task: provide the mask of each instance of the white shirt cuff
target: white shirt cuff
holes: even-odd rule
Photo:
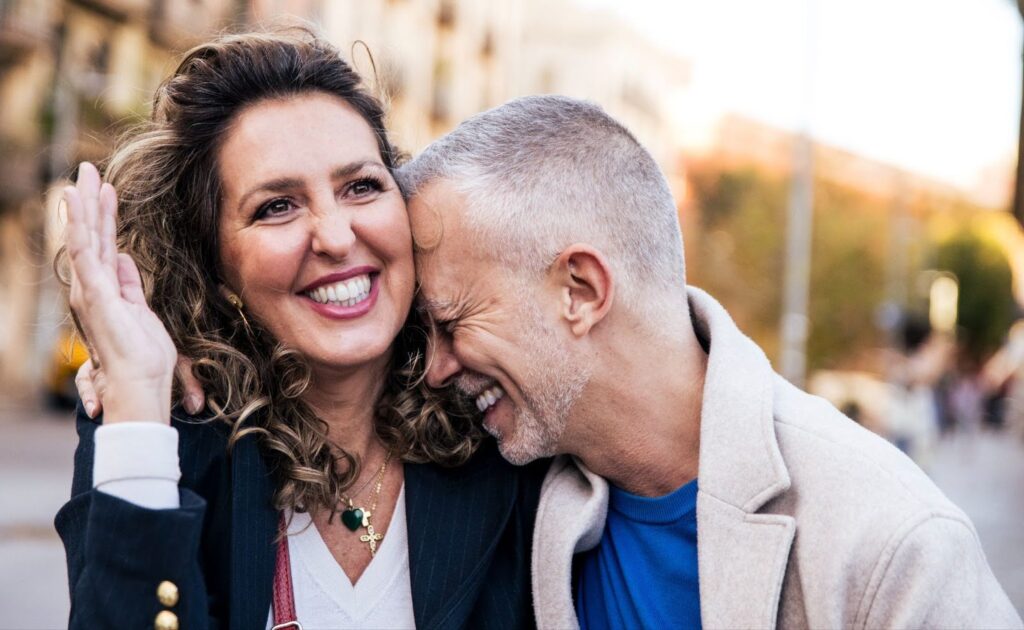
[[[93,475],[93,488],[145,508],[154,509],[177,509],[180,505],[178,486],[181,474],[178,453],[178,432],[173,428],[164,424],[140,421],[103,425],[96,429],[94,436],[95,449]]]

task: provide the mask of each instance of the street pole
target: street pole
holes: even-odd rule
[[[807,361],[806,350],[810,326],[808,311],[810,284],[813,207],[813,144],[810,129],[810,118],[814,54],[814,0],[805,0],[805,37],[803,79],[803,99],[801,117],[801,129],[794,143],[792,179],[788,203],[783,309],[780,328],[781,348],[780,371],[785,378],[798,387],[805,385]]]
[[[1021,103],[1021,110],[1020,125],[1018,135],[1018,157],[1012,211],[1019,224],[1024,228],[1024,50],[1022,50],[1022,62],[1021,66],[1022,78]],[[1017,5],[1022,18],[1024,20],[1024,0],[1017,0]]]

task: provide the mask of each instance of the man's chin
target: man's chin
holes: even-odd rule
[[[524,436],[521,431],[516,430],[505,436],[495,435],[500,454],[510,463],[517,466],[525,465],[538,459],[555,455],[557,451],[547,439],[536,439],[540,436],[528,435]]]
[[[500,454],[510,463],[516,466],[523,466],[543,456],[534,449],[527,449],[518,444],[513,441],[500,439],[496,437]]]

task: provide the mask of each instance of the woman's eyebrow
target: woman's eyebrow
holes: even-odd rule
[[[331,174],[332,179],[339,179],[350,176],[367,167],[379,169],[385,169],[384,165],[378,161],[370,160],[362,160],[364,161],[353,162],[333,170]]]
[[[244,193],[237,206],[243,207],[248,199],[253,195],[262,192],[284,192],[301,187],[303,183],[300,178],[290,177],[281,177],[264,182]],[[385,169],[384,165],[379,162],[371,160],[362,160],[338,167],[331,172],[331,179],[341,179],[352,175],[365,168]]]
[[[298,178],[286,177],[270,180],[260,184],[246,192],[241,198],[238,203],[239,208],[244,207],[248,199],[255,194],[262,192],[285,192],[302,186],[302,180]]]

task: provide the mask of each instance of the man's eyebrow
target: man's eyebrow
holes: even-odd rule
[[[300,178],[288,177],[283,177],[264,182],[246,192],[241,198],[238,204],[239,209],[244,207],[247,200],[255,194],[262,192],[285,192],[301,187],[303,182]],[[371,160],[363,160],[350,163],[337,168],[331,172],[331,179],[342,179],[350,176],[365,168],[385,169],[384,165],[377,161]]]

